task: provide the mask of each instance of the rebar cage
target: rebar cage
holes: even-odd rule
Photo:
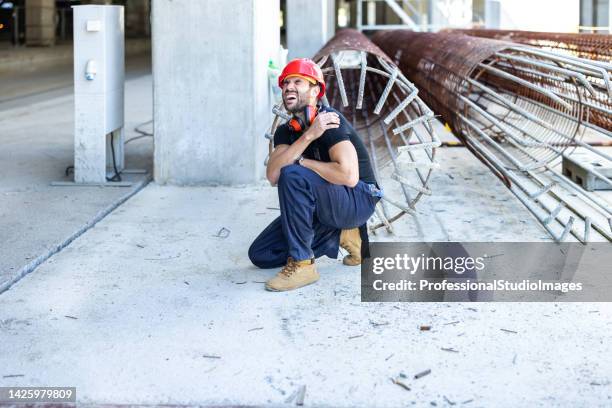
[[[593,61],[502,41],[473,37],[452,32],[436,33],[418,33],[404,30],[377,33],[372,40],[390,55],[395,55],[400,68],[420,89],[425,102],[440,114],[466,146],[494,172],[529,209],[556,240],[563,240],[570,232],[580,241],[588,241],[593,226],[603,238],[610,240],[612,214],[608,203],[595,194],[586,194],[557,174],[558,159],[586,151],[607,165],[612,164],[612,157],[604,150],[593,146],[607,142],[611,136],[611,65],[600,61]],[[574,206],[566,196],[579,194],[593,208],[586,210]],[[610,180],[595,168],[590,168],[591,175],[610,185]],[[577,220],[585,227],[580,232],[573,224]],[[562,229],[558,232],[553,221],[558,222]]]

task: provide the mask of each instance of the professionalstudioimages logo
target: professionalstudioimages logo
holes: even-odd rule
[[[370,248],[371,256],[362,263],[362,301],[610,301],[611,280],[605,272],[605,266],[612,263],[612,246],[606,243],[585,245],[577,243],[475,243],[442,242],[438,243],[373,243]]]

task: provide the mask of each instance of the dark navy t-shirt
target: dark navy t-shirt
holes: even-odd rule
[[[306,158],[317,160],[324,162],[331,162],[329,150],[335,144],[345,140],[349,140],[355,148],[357,153],[359,166],[359,179],[367,183],[376,183],[368,152],[363,142],[356,132],[343,115],[331,107],[320,108],[320,112],[334,112],[338,114],[340,118],[340,126],[335,129],[329,129],[324,132],[322,136],[310,143],[302,155]],[[296,132],[290,128],[286,123],[278,127],[274,135],[274,146],[285,144],[290,145],[296,141],[302,134],[302,132]]]

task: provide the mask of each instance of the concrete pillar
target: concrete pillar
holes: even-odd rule
[[[26,0],[25,8],[26,30],[26,45],[31,46],[51,46],[55,44],[55,27],[56,13],[55,0]]]
[[[600,33],[605,34],[612,34],[612,1],[608,1],[608,28],[607,32],[603,31]]]
[[[154,127],[155,141],[154,170],[156,182],[163,184],[242,184],[261,180],[265,173],[264,161],[268,144],[264,136],[272,120],[267,71],[269,58],[277,58],[280,40],[279,19],[279,0],[211,0],[204,1],[182,0],[152,0],[152,29],[154,93]]]
[[[350,18],[349,16],[350,23],[350,27],[355,28],[357,28],[357,1],[359,0],[349,0],[349,12]]]
[[[328,10],[327,13],[327,20],[328,40],[332,38],[335,34],[337,23],[337,19],[338,11],[336,5],[336,0],[328,0],[327,3]]]
[[[304,57],[313,57],[320,48],[334,35],[335,29],[335,0],[287,0],[287,25],[286,29],[287,37],[287,45],[289,52],[289,59]]]
[[[387,24],[386,21],[386,13],[388,6],[383,2],[376,2],[375,5],[375,15],[376,17],[375,24]]]
[[[126,35],[130,37],[145,37],[150,35],[150,23],[149,19],[150,13],[150,0],[131,0],[126,3]]]
[[[606,34],[612,33],[612,1],[584,0],[580,2],[580,32]],[[607,27],[607,30],[602,28]]]
[[[501,6],[499,0],[485,0],[484,11],[485,24],[485,28],[490,29],[499,29],[500,27]]]

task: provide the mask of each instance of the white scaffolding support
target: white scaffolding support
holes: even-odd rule
[[[356,27],[359,31],[370,30],[397,29],[411,29],[415,31],[422,31],[423,25],[416,22],[405,10],[407,8],[415,15],[418,17],[418,21],[422,22],[422,17],[419,13],[418,9],[413,6],[410,1],[406,0],[356,0],[357,9],[356,14],[356,18],[357,22]],[[375,3],[380,1],[384,2],[397,16],[402,22],[402,24],[369,24],[363,25],[364,8],[362,3]],[[367,6],[365,15],[367,16]],[[416,0],[419,2],[423,0]]]

